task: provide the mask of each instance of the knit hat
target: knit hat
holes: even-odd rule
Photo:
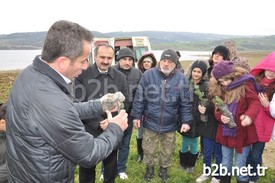
[[[217,80],[222,77],[231,73],[232,73],[234,65],[233,62],[229,61],[222,60],[221,62],[215,65],[214,66],[212,72],[213,75],[216,80]]]
[[[181,55],[179,51],[176,51],[177,56],[180,57],[181,57]]]
[[[192,66],[191,67],[191,71],[195,68],[199,68],[202,72],[202,76],[204,76],[207,70],[207,66],[204,61],[196,60],[198,61],[193,62]]]
[[[128,57],[132,58],[134,61],[135,59],[134,53],[130,48],[126,47],[127,48],[123,48],[119,50],[119,53],[117,57],[117,60],[120,60],[121,58]]]
[[[166,49],[168,50],[164,50],[161,56],[160,60],[167,59],[173,61],[176,65],[178,58],[177,60],[177,56],[176,52],[170,49]]]
[[[224,46],[220,45],[216,47],[215,47],[214,51],[212,53],[212,58],[213,56],[216,52],[217,52],[223,55],[223,60],[228,60],[229,58],[229,50]]]

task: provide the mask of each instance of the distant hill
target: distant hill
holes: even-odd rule
[[[215,46],[221,44],[225,40],[234,40],[239,50],[251,51],[255,50],[259,51],[264,50],[275,50],[275,35],[271,36],[240,36],[226,35],[212,34],[202,33],[180,32],[151,31],[127,32],[117,32],[103,33],[95,31],[93,33],[95,37],[113,37],[136,36],[145,36],[149,37],[151,44],[153,50],[169,48],[180,50],[195,50],[208,51],[212,50]],[[43,43],[47,32],[28,32],[24,33],[17,33],[2,35],[0,35],[0,49],[42,49]]]

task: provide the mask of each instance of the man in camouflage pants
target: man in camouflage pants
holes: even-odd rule
[[[143,138],[144,162],[146,165],[146,172],[144,177],[147,182],[154,176],[154,166],[159,163],[160,169],[159,175],[164,183],[167,181],[168,177],[167,169],[172,163],[171,157],[175,149],[176,133],[178,127],[181,132],[185,132],[191,129],[189,125],[192,121],[190,96],[189,83],[186,77],[175,68],[178,59],[174,50],[165,50],[162,54],[160,59],[159,66],[146,71],[141,78],[134,100],[131,115],[134,119],[134,125],[136,128],[140,126],[140,120],[143,114],[144,115],[144,119],[143,123],[145,130]]]

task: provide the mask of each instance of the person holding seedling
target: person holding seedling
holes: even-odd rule
[[[190,75],[187,75],[188,80],[189,78],[190,91],[192,106],[193,123],[189,126],[191,127],[189,131],[181,133],[182,135],[182,144],[180,152],[179,150],[180,163],[181,167],[187,171],[189,173],[193,173],[195,164],[198,156],[198,139],[199,135],[196,130],[198,124],[201,123],[201,115],[198,108],[202,101],[208,101],[208,99],[202,96],[205,94],[203,93],[207,94],[208,87],[207,86],[207,81],[203,78],[207,71],[207,66],[206,61],[202,61],[196,60],[198,61],[193,62],[190,69],[191,69]],[[208,119],[204,120],[206,122],[207,120]]]
[[[216,139],[218,143],[221,143],[222,147],[222,166],[226,168],[228,172],[232,173],[233,159],[235,159],[235,168],[239,170],[246,167],[246,160],[252,144],[258,141],[255,124],[253,123],[256,118],[261,106],[256,90],[255,79],[252,75],[248,74],[248,71],[240,67],[235,67],[232,61],[222,61],[215,65],[212,71],[213,78],[209,84],[209,94],[214,100],[216,104],[215,117],[219,122]],[[219,107],[215,100],[219,98],[228,106],[228,111],[225,113],[219,109]],[[247,182],[249,178],[244,174],[237,174],[237,182]],[[221,176],[221,182],[230,182],[232,174],[229,174]],[[226,115],[231,112],[236,126],[236,127],[229,126],[230,116]]]

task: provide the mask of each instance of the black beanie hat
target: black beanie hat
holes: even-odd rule
[[[117,57],[117,60],[120,60],[121,58],[128,57],[132,58],[134,61],[135,59],[134,53],[130,48],[126,47],[127,48],[123,48],[119,50],[119,53]]]
[[[214,51],[212,53],[212,58],[213,56],[216,52],[217,52],[221,53],[223,56],[223,60],[228,60],[229,58],[229,50],[224,46],[220,45],[216,47],[215,47]]]
[[[207,71],[207,66],[205,62],[203,61],[198,60],[194,62],[193,63],[191,67],[191,71],[193,71],[194,68],[199,68],[202,72],[202,76],[204,76]]]
[[[164,50],[161,56],[160,60],[167,59],[172,61],[176,64],[177,64],[177,60],[178,61],[176,52],[170,49],[166,49],[168,50]]]

